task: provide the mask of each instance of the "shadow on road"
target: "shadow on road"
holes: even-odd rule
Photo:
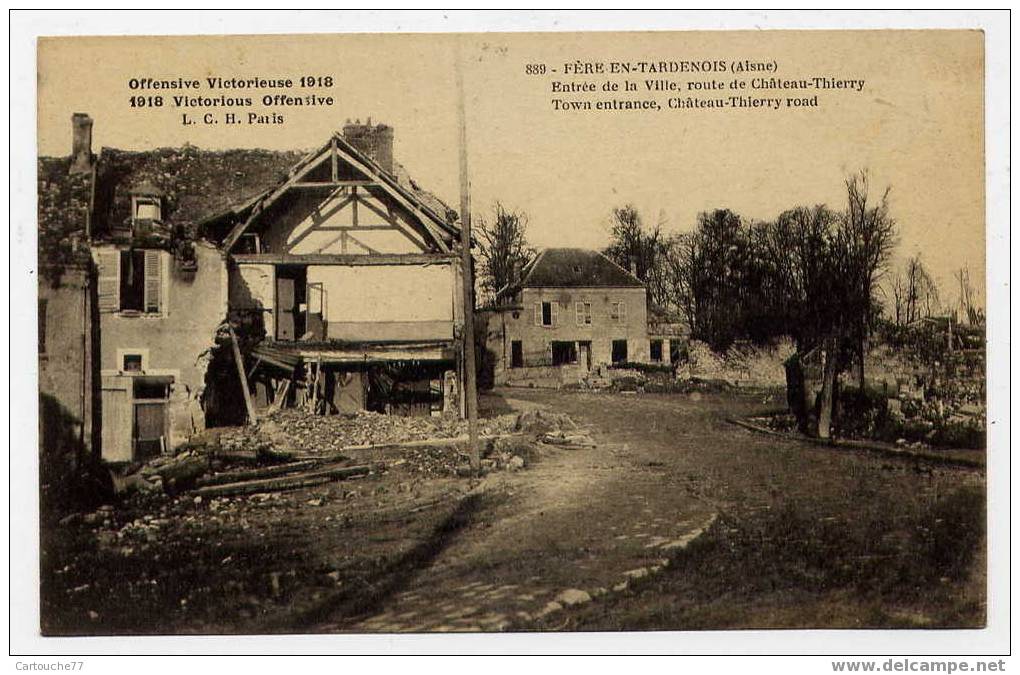
[[[382,610],[388,599],[406,589],[417,572],[429,566],[452,541],[461,530],[472,524],[476,515],[486,507],[491,500],[481,493],[473,493],[461,500],[454,511],[433,530],[429,537],[402,556],[383,568],[374,576],[364,581],[360,587],[345,589],[298,615],[278,620],[263,628],[269,633],[293,633],[341,630],[372,614]],[[324,624],[329,624],[328,629],[319,629]]]

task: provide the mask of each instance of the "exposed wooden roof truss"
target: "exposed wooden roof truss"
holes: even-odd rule
[[[230,253],[243,234],[255,228],[273,226],[273,222],[263,222],[274,205],[284,208],[292,202],[280,202],[284,197],[295,196],[303,200],[321,200],[309,217],[311,225],[288,241],[286,249],[279,253],[299,253],[296,248],[315,233],[314,244],[309,240],[303,251],[309,253],[340,252],[345,254],[350,252],[381,253],[361,239],[367,238],[358,233],[374,233],[381,230],[391,230],[402,235],[422,252],[449,253],[456,228],[443,220],[425,203],[338,135],[334,135],[329,142],[308,155],[292,169],[287,179],[254,202],[224,241],[224,249]],[[331,225],[330,220],[342,211],[349,211],[342,227]]]

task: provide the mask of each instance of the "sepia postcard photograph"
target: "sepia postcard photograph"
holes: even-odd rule
[[[18,528],[30,542],[19,592],[36,606],[24,630],[36,649],[129,653],[143,636],[388,636],[443,640],[429,649],[457,653],[472,634],[486,634],[490,651],[515,652],[500,636],[549,640],[527,651],[564,651],[572,635],[651,636],[662,652],[763,651],[774,637],[783,651],[837,653],[1002,651],[1009,600],[1008,268],[999,267],[1009,243],[1005,201],[1006,127],[989,128],[1009,110],[1004,79],[992,83],[988,26],[1010,14],[867,13],[857,25],[832,12],[813,25],[793,25],[797,11],[753,20],[709,11],[637,29],[592,12],[599,30],[574,29],[533,11],[533,23],[445,24],[442,13],[396,14],[380,31],[345,27],[345,12],[326,13],[306,30],[270,29],[274,14],[170,12],[167,30],[46,30],[60,15],[34,14],[27,126],[12,129],[35,153],[24,167],[29,213],[12,226],[12,275],[26,292],[12,295],[12,324],[25,328],[12,441],[12,508],[38,515]],[[709,31],[713,18],[739,24]]]

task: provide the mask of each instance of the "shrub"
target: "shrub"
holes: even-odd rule
[[[889,426],[888,400],[883,393],[867,389],[845,388],[839,392],[835,423],[837,432],[842,436],[875,438],[885,436]]]

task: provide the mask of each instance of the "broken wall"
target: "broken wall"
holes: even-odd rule
[[[94,378],[92,358],[94,343],[92,320],[91,283],[90,270],[77,267],[64,267],[58,281],[41,281],[38,290],[39,309],[38,322],[38,363],[40,406],[40,449],[43,454],[42,468],[53,475],[62,476],[72,470],[90,454],[93,448]]]
[[[229,288],[228,303],[231,311],[247,311],[261,316],[266,335],[275,336],[275,313],[274,309],[275,287],[275,267],[270,264],[260,264],[242,263],[230,266],[229,275]]]
[[[307,267],[308,284],[321,283],[324,290],[324,315],[329,339],[358,341],[413,340],[449,340],[453,338],[455,313],[454,306],[459,290],[455,285],[454,265],[445,261],[441,264],[419,265],[370,265],[364,266],[314,265]]]

